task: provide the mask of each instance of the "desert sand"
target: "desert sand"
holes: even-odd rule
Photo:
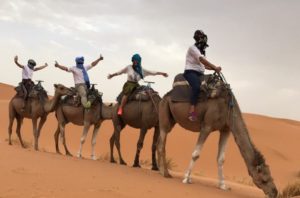
[[[137,141],[139,133],[137,129],[126,127],[121,135],[121,147],[124,158],[128,166],[108,163],[109,149],[109,139],[113,131],[112,121],[105,121],[102,125],[97,139],[96,154],[99,160],[90,160],[91,140],[90,132],[83,149],[83,159],[56,154],[53,136],[57,126],[54,113],[50,114],[41,134],[39,141],[40,151],[34,151],[32,147],[33,138],[31,120],[25,119],[23,124],[22,131],[23,139],[29,147],[25,149],[21,148],[14,130],[13,135],[13,145],[9,146],[7,141],[8,111],[8,102],[15,93],[12,86],[0,84],[0,124],[1,128],[0,139],[0,172],[1,178],[0,197],[113,197],[237,197],[264,197],[263,191],[254,186],[249,176],[242,158],[232,136],[230,138],[226,151],[226,158],[224,168],[224,172],[227,184],[232,189],[228,191],[222,191],[217,188],[217,165],[216,160],[218,137],[218,132],[211,134],[205,144],[200,157],[193,171],[193,184],[187,185],[181,183],[184,172],[188,165],[198,134],[187,131],[176,125],[169,136],[167,144],[167,157],[172,161],[171,172],[174,177],[169,179],[164,178],[154,171],[150,171],[151,147],[153,130],[148,132],[141,155],[142,169],[131,168],[135,154]],[[277,186],[280,190],[286,185],[300,179],[300,158],[298,153],[300,136],[300,122],[286,119],[281,119],[258,115],[243,113],[252,140],[265,157],[267,163],[270,167],[272,175]],[[69,124],[66,128],[67,143],[72,154],[76,155],[79,145],[82,127]],[[60,146],[62,152],[64,147]]]

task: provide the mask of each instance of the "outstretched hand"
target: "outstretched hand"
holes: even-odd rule
[[[56,60],[54,66],[57,67],[59,66],[57,65],[59,65],[57,61]]]
[[[163,73],[161,74],[165,77],[168,77],[168,74],[167,73]]]
[[[102,55],[101,53],[99,59],[102,60],[104,59]]]
[[[17,54],[14,58],[14,61],[17,62],[18,61],[18,57]]]
[[[48,67],[48,65],[49,64],[45,63],[45,67]]]
[[[112,74],[108,74],[107,78],[110,79],[114,76]]]

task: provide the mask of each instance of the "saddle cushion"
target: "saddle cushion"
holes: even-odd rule
[[[74,94],[72,95],[63,97],[61,101],[62,104],[77,107],[82,106],[81,102],[81,98],[80,96],[74,87],[71,87],[71,90],[72,88]],[[102,104],[102,96],[103,94],[96,89],[92,87],[92,88],[87,90],[87,100],[91,102],[92,106],[98,103]]]
[[[173,88],[170,93],[171,99],[174,102],[189,102],[191,97],[192,91],[190,86],[188,82],[184,77],[183,74],[179,74],[175,76],[173,83]],[[214,75],[210,74],[211,75],[203,75],[199,76],[201,84],[199,84],[200,88],[200,93],[198,97],[198,101],[204,101],[208,99],[209,98],[215,98],[218,96],[216,91],[221,82],[220,83],[219,79],[214,78]]]
[[[134,90],[128,97],[127,102],[135,100],[140,101],[146,101],[150,100],[150,95],[157,95],[158,93],[151,88],[150,88],[146,86],[140,86],[135,89]],[[120,105],[123,95],[125,95],[121,92],[118,96],[116,100]]]

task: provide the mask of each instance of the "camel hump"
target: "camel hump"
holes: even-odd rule
[[[158,92],[157,92],[152,88],[151,87],[142,85],[143,86],[138,86],[128,97],[128,102],[131,101],[147,101],[151,99],[150,96],[152,97],[154,95],[158,95]],[[116,99],[119,104],[121,103],[121,100],[123,96],[123,93],[121,92]]]
[[[219,94],[217,91],[220,86],[220,83],[223,84],[222,80],[215,75],[211,74],[207,75],[203,75],[199,76],[200,80],[200,85],[199,83],[200,89],[200,93],[198,99],[199,102],[204,101],[208,99],[209,98],[215,98],[219,96]],[[189,84],[182,73],[175,75],[175,77],[173,83],[173,87],[169,94],[170,94],[171,98],[172,101],[177,102],[189,102],[191,97],[192,92]]]

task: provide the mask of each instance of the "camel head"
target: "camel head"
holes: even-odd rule
[[[273,181],[273,179],[270,172],[269,166],[265,164],[265,161],[262,155],[257,151],[256,152],[255,151],[256,155],[254,162],[253,160],[253,169],[250,174],[251,174],[253,178],[253,182],[254,182],[256,186],[263,190],[266,195],[270,198],[276,198],[278,194],[278,191]]]
[[[59,96],[68,95],[73,95],[73,91],[69,88],[64,86],[65,85],[59,84],[54,84],[55,90],[55,95],[61,95]]]

